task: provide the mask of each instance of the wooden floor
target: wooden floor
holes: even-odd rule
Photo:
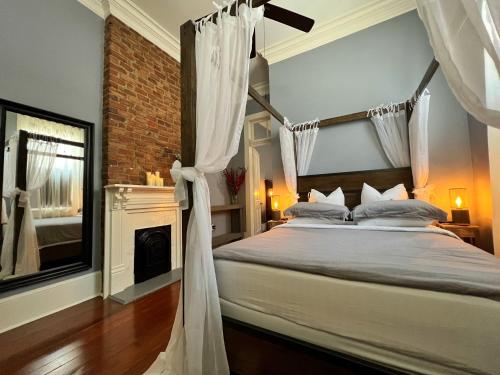
[[[104,301],[99,297],[7,332],[0,335],[0,374],[107,374],[142,374],[167,345],[175,314],[179,293],[179,283],[175,283],[128,305],[122,305],[108,299]]]
[[[166,347],[175,315],[180,283],[177,282],[128,305],[122,305],[112,301],[96,298],[4,333],[0,335],[0,374],[31,374],[35,375],[54,374],[142,374]],[[333,357],[274,336],[237,326],[226,320],[224,326],[225,343],[232,374],[247,375],[303,375],[334,374],[339,375],[380,374],[385,372],[339,357]]]

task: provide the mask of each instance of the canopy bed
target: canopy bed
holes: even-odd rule
[[[2,139],[4,146],[2,165],[2,246],[0,256],[0,291],[12,289],[87,269],[91,266],[92,200],[92,170],[90,162],[92,153],[91,140],[92,124],[79,120],[16,103],[2,100],[0,106],[2,113],[1,121]]]
[[[426,159],[426,133],[412,130],[412,118],[416,129],[424,121],[429,94],[424,90],[439,65],[434,59],[412,99],[399,105],[313,122],[307,127],[292,125],[264,98],[248,85],[248,63],[245,56],[250,56],[254,24],[266,13],[260,6],[270,1],[239,1],[239,12],[233,4],[195,23],[189,21],[181,26],[181,80],[182,86],[181,139],[183,167],[178,160],[170,171],[176,183],[176,197],[183,206],[184,269],[182,293],[169,345],[147,373],[212,374],[242,373],[340,371],[351,373],[391,373],[408,372],[439,373],[490,372],[500,365],[492,350],[500,345],[498,335],[484,335],[498,329],[500,312],[498,282],[500,278],[500,265],[489,256],[462,242],[447,231],[429,227],[398,229],[383,227],[369,228],[346,224],[286,224],[264,234],[218,248],[214,253],[215,265],[210,244],[209,195],[204,173],[221,170],[235,152],[241,130],[243,101],[248,93],[284,126],[282,146],[295,151],[293,131],[315,130],[308,135],[313,141],[319,128],[359,119],[403,112],[411,124],[404,134],[411,139],[398,138],[412,151],[402,163],[388,156],[395,168],[387,170],[360,171],[311,176],[304,175],[310,152],[304,149],[300,175],[294,159],[289,157],[289,190],[303,201],[312,188],[325,192],[339,186],[345,189],[345,205],[352,209],[363,201],[364,185],[369,184],[372,190],[384,190],[401,183],[406,199],[414,194],[425,198],[427,194]],[[423,253],[436,261],[433,265],[439,277],[449,273],[455,281],[460,279],[460,256],[469,258],[472,265],[462,283],[420,280],[421,272],[430,274]],[[395,266],[399,245],[406,249],[405,254],[415,267],[405,278],[405,263]],[[333,251],[338,249],[347,262],[337,270],[328,269]],[[228,46],[239,42],[239,48],[229,60],[221,59]],[[389,139],[383,150],[395,156],[404,151],[391,149],[393,139]],[[367,259],[352,257],[354,250],[362,250]],[[465,332],[466,344],[453,347]],[[241,26],[235,30],[226,24],[230,19]],[[212,40],[208,39],[212,30],[219,34]],[[233,92],[230,99],[219,90]],[[441,211],[435,216],[442,219],[445,213]],[[401,124],[391,120],[399,130]],[[303,264],[297,259],[304,256]]]

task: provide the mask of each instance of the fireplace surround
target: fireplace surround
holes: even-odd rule
[[[170,260],[170,269],[174,270],[182,267],[181,238],[181,210],[178,203],[174,199],[174,188],[136,185],[106,185],[104,257],[103,274],[103,298],[119,293],[143,278],[142,273],[136,281],[135,269],[136,265],[135,252],[155,249],[151,253],[156,260],[146,258],[147,254],[141,253],[138,258],[141,262],[150,263],[152,274],[156,273],[161,274],[168,266]],[[163,246],[167,247],[170,242],[170,259],[161,259],[169,250],[160,248]],[[136,241],[137,237],[144,236]],[[149,229],[150,236],[147,235]]]

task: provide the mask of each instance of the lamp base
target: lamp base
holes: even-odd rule
[[[272,210],[272,220],[279,221],[281,218],[281,211],[279,210]]]
[[[470,221],[469,210],[463,209],[461,210],[452,210],[452,222],[456,224],[470,224]]]

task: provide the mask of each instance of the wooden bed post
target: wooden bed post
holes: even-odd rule
[[[196,81],[195,26],[193,22],[189,20],[181,26],[180,30],[181,48],[181,161],[184,167],[192,167],[195,163],[196,139],[196,104],[197,90]],[[187,182],[189,205],[188,209],[182,212],[182,263],[183,267],[182,276],[184,279],[184,271],[188,222],[192,207],[193,201],[193,197],[192,182]],[[183,318],[184,320],[184,288],[182,288]]]
[[[28,132],[20,130],[19,133],[18,148],[17,153],[15,186],[21,190],[26,192],[27,184],[27,180],[26,176],[27,168],[27,156],[28,152],[27,148],[28,140]],[[17,259],[17,250],[21,228],[22,221],[24,214],[24,208],[19,206],[20,195],[17,195],[15,199],[15,207],[14,212],[10,213],[14,215],[14,228],[13,251],[13,271],[15,274],[15,270]]]

